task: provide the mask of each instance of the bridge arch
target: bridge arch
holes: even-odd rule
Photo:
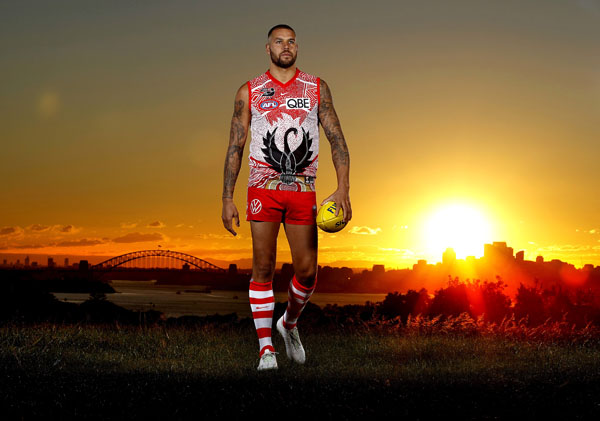
[[[224,272],[227,270],[211,263],[192,255],[180,252],[168,250],[156,249],[158,250],[144,250],[126,253],[109,259],[92,266],[92,269],[112,269],[124,265],[129,262],[140,259],[155,257],[161,257],[173,259],[185,262],[201,270],[208,271]]]

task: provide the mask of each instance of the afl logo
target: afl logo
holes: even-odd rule
[[[250,209],[252,213],[252,214],[256,214],[260,212],[262,208],[262,204],[259,199],[253,199],[250,204]]]
[[[279,107],[279,102],[275,100],[271,99],[270,100],[266,100],[259,104],[260,108],[264,110],[270,110],[275,109]]]

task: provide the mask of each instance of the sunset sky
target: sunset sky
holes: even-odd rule
[[[232,261],[251,258],[250,226],[245,220],[248,146],[235,190],[235,202],[242,218],[237,238],[225,230],[220,219],[223,170],[234,97],[239,85],[267,70],[269,61],[264,49],[268,28],[285,22],[296,29],[299,48],[297,64],[301,70],[322,77],[329,84],[350,152],[353,220],[338,234],[319,233],[319,263],[365,267],[383,263],[388,268],[407,268],[420,259],[439,262],[444,244],[457,248],[458,257],[483,255],[483,242],[504,241],[529,260],[557,258],[579,266],[600,261],[600,1],[440,1],[210,2],[190,1],[8,1],[0,5],[0,117],[2,200],[0,210],[0,257],[11,254],[106,256],[159,247],[189,253],[209,261]],[[328,142],[322,133],[316,193],[319,203],[336,189],[336,179]],[[278,261],[292,261],[282,227],[278,247]],[[473,239],[464,248],[458,246],[460,235]]]

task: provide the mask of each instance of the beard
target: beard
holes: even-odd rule
[[[294,64],[296,60],[296,56],[291,55],[290,57],[286,57],[282,59],[281,53],[279,57],[275,56],[273,52],[270,53],[271,61],[279,67],[284,68],[288,68],[292,66]]]

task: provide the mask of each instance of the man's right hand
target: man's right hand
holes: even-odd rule
[[[239,215],[238,211],[232,199],[227,199],[223,199],[223,204],[222,217],[223,223],[225,228],[235,236],[237,235],[233,228],[233,218],[236,222],[238,228],[240,226]]]

